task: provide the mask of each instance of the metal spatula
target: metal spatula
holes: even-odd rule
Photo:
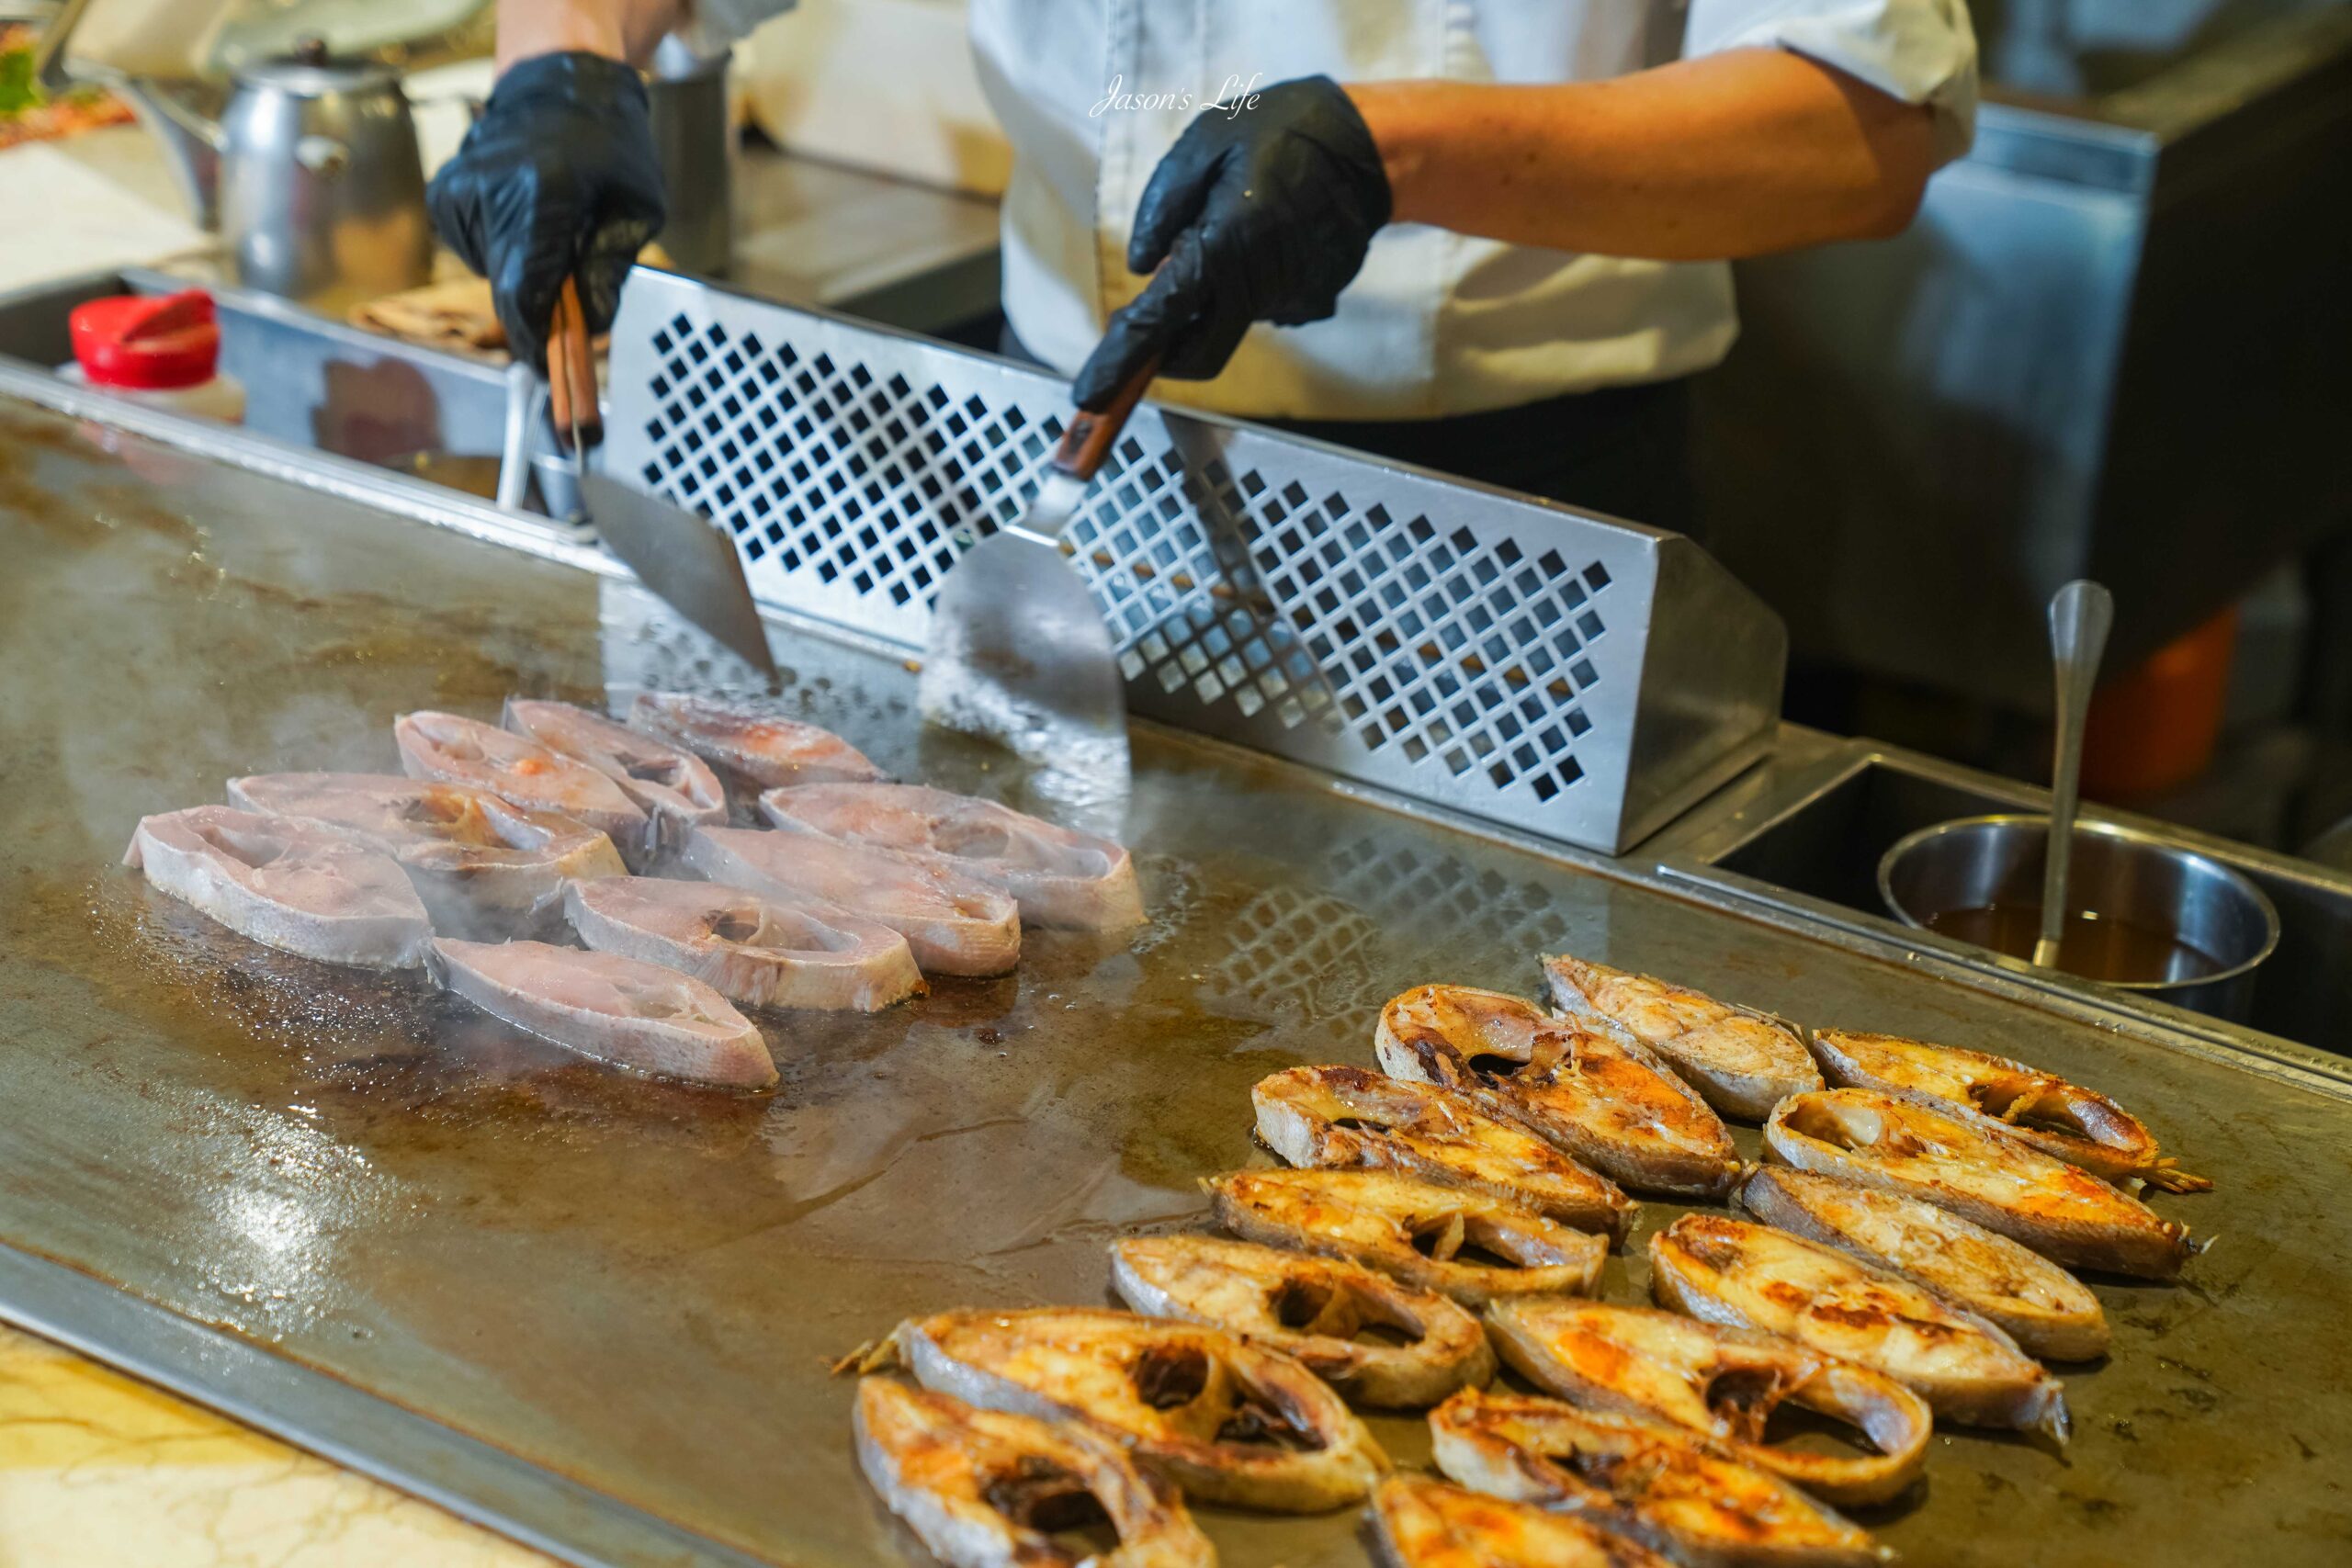
[[[560,440],[568,446],[582,506],[604,543],[656,594],[695,625],[768,676],[776,669],[733,541],[704,518],[657,497],[643,493],[586,468],[585,454],[602,435],[589,334],[574,282],[564,282],[548,344],[550,415]]]
[[[1023,518],[967,550],[948,573],[933,605],[929,641],[919,686],[919,707],[926,722],[995,740],[1026,760],[1075,774],[1125,774],[1127,765],[1125,695],[1110,631],[1088,587],[1059,548],[1061,536],[1159,365],[1156,359],[1142,367],[1104,411],[1073,416]]]

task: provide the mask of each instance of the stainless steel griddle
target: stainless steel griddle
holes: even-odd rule
[[[219,798],[224,776],[271,768],[392,768],[391,716],[427,705],[491,717],[510,692],[597,703],[611,687],[695,677],[694,642],[584,552],[404,481],[279,462],[231,438],[214,459],[0,398],[0,1303],[3,1314],[579,1562],[832,1565],[923,1560],[855,1476],[846,1430],[851,1391],[824,1363],[905,1314],[954,1305],[1102,1301],[1111,1238],[1200,1222],[1199,1176],[1250,1161],[1249,1085],[1294,1062],[1368,1062],[1374,1010],[1406,985],[1439,979],[1532,991],[1537,952],[1557,948],[1673,976],[1799,1018],[2011,1051],[2117,1094],[2220,1190],[2159,1205],[2221,1240],[2177,1288],[2100,1282],[2117,1335],[2110,1360],[2068,1376],[2078,1438],[2066,1462],[1997,1436],[1939,1434],[1923,1496],[1866,1518],[1914,1563],[2339,1563],[2352,1549],[2352,1356],[2339,1329],[2352,1279],[2352,1108],[2341,1081],[1977,987],[1861,950],[1796,917],[1734,914],[1602,859],[1451,827],[1302,767],[1147,724],[1116,829],[1136,848],[1153,921],[1132,943],[1038,932],[1017,976],[955,984],[873,1020],[770,1019],[784,1082],[773,1096],[732,1098],[629,1079],[580,1064],[402,980],[361,979],[254,947],[155,896],[115,863],[140,814]],[[899,654],[803,629],[779,631],[783,700],[902,772],[1035,805],[983,755],[918,729]],[[1358,1517],[1272,1518],[1204,1510],[1228,1564],[1355,1564],[1365,1558]],[[1654,1201],[1604,1294],[1642,1299],[1641,1240],[1679,1208]],[[1375,1423],[1400,1463],[1426,1458],[1417,1422]]]

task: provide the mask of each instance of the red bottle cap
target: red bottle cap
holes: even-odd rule
[[[122,389],[169,389],[202,385],[215,376],[220,344],[213,299],[201,289],[191,289],[166,297],[119,296],[86,302],[70,312],[70,333],[76,359],[91,384]]]

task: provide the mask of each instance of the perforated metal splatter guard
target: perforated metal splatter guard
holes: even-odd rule
[[[1787,638],[1777,618],[1691,542],[1237,423],[1146,405],[1137,411],[1065,538],[1114,628],[1132,711],[1589,849],[1621,852],[1762,753],[1777,716]],[[668,274],[638,272],[613,334],[606,470],[722,522],[735,536],[755,597],[919,651],[933,592],[959,549],[1018,517],[1062,426],[1068,386],[1037,370],[837,318],[745,298]]]

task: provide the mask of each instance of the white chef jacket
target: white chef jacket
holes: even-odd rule
[[[1106,318],[1144,286],[1124,261],[1135,209],[1154,166],[1203,107],[1248,87],[1320,73],[1341,82],[1426,78],[1527,85],[1608,79],[1672,58],[1750,47],[1788,48],[1935,112],[1939,162],[1964,152],[1973,133],[1977,54],[1964,0],[968,0],[980,80],[1015,154],[1002,212],[1003,308],[1023,344],[1048,363],[1073,373],[1098,340]],[[1222,375],[1208,382],[1161,381],[1155,397],[1250,417],[1408,420],[1507,407],[1561,393],[1676,378],[1719,363],[1737,333],[1728,265],[1633,260],[1515,245],[1409,223],[1381,231],[1331,319],[1300,327],[1254,326]]]

